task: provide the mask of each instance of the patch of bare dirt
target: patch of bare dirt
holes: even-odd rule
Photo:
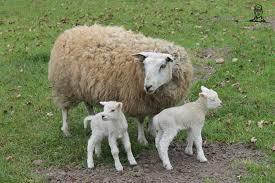
[[[194,63],[193,66],[193,72],[194,70],[193,78],[192,82],[195,82],[201,80],[205,80],[209,78],[215,71],[216,70],[212,67],[204,63]]]
[[[202,50],[197,53],[197,57],[201,58],[202,59],[211,59],[215,60],[216,59],[223,58],[228,57],[226,56],[230,53],[230,49],[228,48],[207,48]]]
[[[50,182],[135,182],[139,183],[144,182],[176,182],[191,183],[201,182],[207,178],[216,182],[230,183],[239,181],[238,177],[246,175],[246,170],[241,160],[245,160],[249,159],[256,162],[263,159],[264,155],[258,151],[247,147],[241,143],[232,145],[220,144],[209,144],[204,147],[205,154],[208,159],[208,163],[199,163],[196,159],[196,155],[190,156],[184,154],[184,144],[177,142],[170,145],[169,156],[172,164],[174,168],[171,172],[164,169],[156,151],[142,153],[136,158],[139,165],[132,167],[124,164],[124,172],[116,172],[114,167],[109,166],[99,165],[94,169],[91,170],[86,168],[68,166],[63,168],[52,167],[47,169],[43,168],[38,168],[36,172],[43,175]]]
[[[194,82],[201,80],[205,80],[209,78],[213,73],[214,75],[215,70],[211,65],[207,64],[207,61],[213,61],[217,64],[223,64],[224,62],[224,58],[227,58],[230,53],[230,49],[228,48],[205,48],[207,49],[200,50],[196,52],[193,55],[196,57],[191,59],[197,61],[192,63],[193,65],[194,72],[193,81]]]

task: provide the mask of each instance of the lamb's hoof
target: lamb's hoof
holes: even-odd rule
[[[98,158],[101,157],[101,153],[95,153]]]
[[[129,162],[131,166],[133,166],[137,165],[137,162],[134,160],[132,160]]]
[[[95,155],[98,157],[102,156],[101,155],[101,149],[95,149]]]
[[[172,170],[173,168],[171,164],[165,164],[164,166],[166,170]]]
[[[147,142],[146,138],[138,138],[138,142],[141,144],[146,145],[148,145],[148,140]]]
[[[189,149],[185,149],[185,154],[190,155],[188,156],[192,156],[193,155],[193,151]]]
[[[92,163],[87,163],[87,167],[90,169],[93,169],[94,168],[94,164]]]
[[[207,157],[199,157],[198,155],[197,160],[198,158],[199,162],[203,163],[209,161],[205,158]]]
[[[123,171],[123,168],[121,164],[120,166],[116,166],[116,170],[120,172],[121,171]]]

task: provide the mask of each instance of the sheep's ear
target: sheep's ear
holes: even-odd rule
[[[139,61],[143,62],[146,58],[146,56],[147,58],[149,53],[145,52],[141,52],[139,53],[131,55],[139,60]]]
[[[202,92],[198,94],[200,95],[198,96],[202,97],[207,98],[207,94],[203,92]]]
[[[201,86],[201,91],[204,92],[208,92],[210,90],[204,86]]]
[[[167,56],[166,60],[165,58],[166,62],[173,62],[174,60],[171,56]]]
[[[122,109],[123,104],[120,102],[118,102],[117,107],[118,109]]]
[[[107,102],[99,102],[100,104],[104,106]]]

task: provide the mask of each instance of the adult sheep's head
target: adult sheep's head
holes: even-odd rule
[[[144,64],[145,76],[144,85],[144,89],[147,94],[152,94],[161,86],[171,81],[172,77],[172,71],[174,63],[174,59],[173,59],[172,55],[168,54],[153,52],[140,52],[140,53],[133,55],[135,57]]]

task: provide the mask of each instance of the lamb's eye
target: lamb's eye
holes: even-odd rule
[[[164,69],[166,66],[166,64],[164,64],[160,66],[160,69]]]
[[[111,112],[114,112],[116,110],[112,109]]]

